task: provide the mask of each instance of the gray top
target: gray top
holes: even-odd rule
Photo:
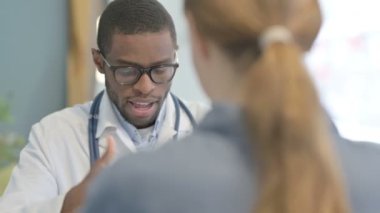
[[[251,149],[246,139],[240,112],[237,108],[223,105],[214,105],[213,109],[206,117],[194,134],[179,142],[171,143],[152,153],[142,153],[125,157],[106,170],[99,176],[91,187],[84,212],[93,213],[103,212],[158,213],[244,213],[251,212],[255,198],[255,166],[250,157]],[[372,143],[355,143],[343,140],[336,135],[336,148],[342,164],[353,212],[368,213],[378,213],[380,209],[380,158],[380,146]]]

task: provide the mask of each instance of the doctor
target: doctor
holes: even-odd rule
[[[158,147],[170,139],[182,137],[188,134],[193,128],[194,123],[200,120],[207,110],[204,106],[194,103],[184,103],[170,93],[171,82],[178,67],[176,34],[173,22],[170,16],[160,3],[155,0],[116,0],[107,6],[100,19],[97,41],[99,49],[92,49],[93,59],[95,64],[100,72],[105,75],[106,83],[106,89],[94,101],[62,110],[49,115],[33,126],[30,134],[28,143],[21,153],[19,162],[13,173],[7,188],[3,196],[0,200],[0,212],[50,212],[72,212],[80,206],[82,201],[82,195],[90,180],[106,165],[113,160],[123,155],[141,151],[147,151]]]

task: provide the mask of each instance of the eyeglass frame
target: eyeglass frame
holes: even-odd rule
[[[113,73],[113,76],[116,82],[120,85],[133,85],[137,83],[144,74],[147,74],[151,81],[156,84],[163,84],[171,82],[175,75],[177,68],[178,70],[179,65],[177,55],[175,51],[175,63],[166,63],[160,64],[145,68],[141,66],[131,65],[121,66],[117,66],[111,65],[100,50],[97,50],[100,55],[102,59],[108,67]],[[130,83],[120,83],[116,78],[116,70],[120,68],[127,68],[129,67],[134,68],[138,70],[139,74],[136,78],[135,80]],[[160,68],[163,67],[173,67],[174,71],[171,78],[164,82],[156,82],[152,77],[152,70],[157,69],[155,68]]]

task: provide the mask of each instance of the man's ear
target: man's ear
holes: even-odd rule
[[[94,48],[91,49],[93,61],[97,69],[100,73],[104,74],[104,68],[103,64],[104,65],[103,61],[100,51]]]
[[[187,12],[186,15],[188,21],[191,39],[192,41],[192,46],[194,54],[199,56],[199,57],[207,59],[209,56],[209,51],[210,51],[208,46],[207,39],[201,34],[196,26],[195,21],[193,15],[189,12]]]

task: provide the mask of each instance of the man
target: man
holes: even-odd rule
[[[171,17],[161,4],[154,0],[116,0],[107,6],[100,19],[98,34],[98,49],[92,49],[93,59],[99,71],[105,75],[106,83],[106,91],[92,102],[66,109],[49,115],[33,126],[30,135],[28,144],[21,153],[20,160],[12,175],[10,182],[4,195],[0,202],[0,212],[72,212],[81,205],[83,198],[83,193],[91,179],[106,165],[112,160],[126,154],[142,150],[146,151],[159,146],[173,138],[182,137],[190,132],[193,127],[194,120],[199,121],[206,112],[206,108],[196,104],[184,104],[169,93],[173,77],[178,66],[176,58],[177,45],[175,28]],[[92,163],[90,171],[90,158]]]

